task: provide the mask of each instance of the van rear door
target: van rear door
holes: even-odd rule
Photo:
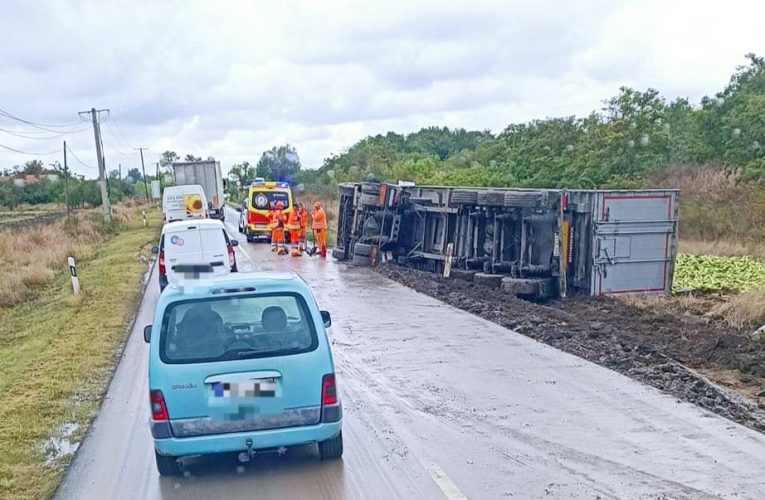
[[[333,372],[331,356],[325,343],[320,341],[307,303],[300,295],[286,293],[241,297],[226,297],[180,302],[168,307],[159,342],[159,357],[161,361],[161,384],[153,383],[152,387],[163,390],[174,436],[183,437],[269,429],[317,424],[321,417],[322,375]]]
[[[205,264],[210,262],[204,256],[200,232],[198,226],[182,224],[180,227],[169,229],[165,232],[165,262],[168,281],[170,283],[177,282],[178,277],[174,266],[193,264]]]
[[[224,229],[220,227],[210,226],[205,226],[200,229],[201,245],[201,250],[204,257],[204,262],[210,263],[213,267],[215,276],[220,276],[230,273],[230,268],[226,238]]]

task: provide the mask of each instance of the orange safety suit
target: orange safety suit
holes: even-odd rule
[[[322,257],[326,257],[326,238],[327,224],[326,215],[319,201],[314,204],[314,210],[312,213],[312,228],[314,232],[316,241],[316,245],[320,251]]]
[[[285,242],[284,231],[284,226],[285,218],[282,210],[283,206],[280,201],[273,210],[269,212],[270,225],[272,229],[271,237],[272,251],[275,251],[280,254],[286,253],[284,246]]]
[[[300,216],[298,207],[294,207],[288,216],[285,228],[289,231],[290,236],[291,252],[291,256],[296,257],[301,256],[300,241]]]

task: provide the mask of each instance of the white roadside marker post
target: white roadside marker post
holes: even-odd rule
[[[79,279],[77,273],[76,265],[75,261],[73,257],[68,257],[68,262],[71,278],[73,291],[74,295],[78,295],[80,292],[80,288]]]
[[[146,227],[147,225],[147,221],[146,214],[145,210],[142,210],[142,216],[143,226]]]

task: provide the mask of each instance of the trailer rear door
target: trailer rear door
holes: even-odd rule
[[[643,294],[665,294],[671,290],[672,266],[676,247],[677,209],[677,193],[673,191],[640,192],[620,191],[616,192],[602,192],[597,195],[597,213],[593,244],[594,276],[592,283],[592,294],[599,295],[628,293]]]

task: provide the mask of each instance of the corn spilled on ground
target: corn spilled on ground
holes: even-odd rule
[[[690,290],[700,292],[738,292],[760,287],[765,285],[765,264],[759,260],[750,256],[733,257],[678,254],[674,269],[673,292]]]

